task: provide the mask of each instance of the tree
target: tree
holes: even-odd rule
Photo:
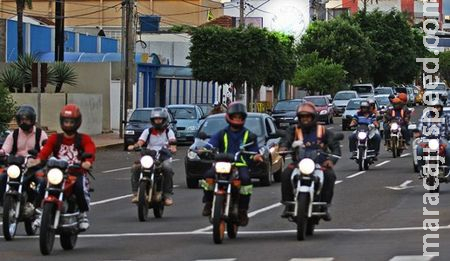
[[[15,68],[13,66],[9,66],[4,69],[0,76],[0,85],[5,86],[1,88],[8,88],[9,92],[22,92],[23,86],[23,77],[21,73]]]
[[[73,67],[69,64],[62,62],[55,62],[50,68],[48,74],[48,82],[54,85],[55,85],[55,93],[60,93],[64,84],[70,85],[71,86],[75,86],[77,83],[77,78],[78,76]]]
[[[352,82],[359,80],[368,80],[371,65],[373,62],[373,49],[368,38],[363,34],[359,26],[353,23],[347,18],[340,17],[329,21],[318,21],[311,24],[302,38],[297,50],[297,55],[301,56],[308,53],[317,52],[320,58],[329,59],[338,64],[341,64],[347,73],[347,81]]]
[[[333,95],[344,87],[346,78],[346,73],[341,64],[337,64],[329,60],[319,58],[317,52],[304,55],[300,60],[293,82],[293,84],[307,91],[311,94],[318,92],[321,94],[331,94]]]
[[[26,5],[30,10],[32,7],[32,0],[16,0],[17,23],[17,41],[18,39],[17,48],[18,56],[19,58],[24,55],[23,42],[23,13]]]
[[[15,103],[11,96],[9,91],[8,90],[4,85],[0,84],[0,132],[1,132],[7,129],[9,123],[12,119],[14,116],[16,109]]]
[[[450,52],[448,51],[439,54],[439,70],[440,78],[445,81],[446,85],[449,86],[450,86]]]
[[[22,76],[22,84],[24,85],[26,94],[31,92],[32,84],[32,67],[33,63],[35,63],[39,62],[39,59],[35,56],[30,54],[27,54],[19,56],[18,60],[12,64],[12,68],[13,66]],[[21,87],[19,92],[23,92],[22,87]]]

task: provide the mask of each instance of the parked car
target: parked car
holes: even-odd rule
[[[279,100],[276,104],[271,112],[271,115],[274,119],[277,127],[283,129],[287,129],[290,125],[295,124],[296,111],[297,107],[305,101],[304,99],[292,99],[290,100]]]
[[[353,90],[357,92],[359,96],[360,97],[364,98],[371,97],[375,95],[373,84],[367,83],[363,84],[354,84],[351,88],[351,90]]]
[[[154,108],[136,108],[132,113],[128,121],[124,121],[125,125],[126,123],[124,134],[124,149],[126,150],[129,145],[135,144],[141,135],[143,131],[151,126],[150,119],[151,113]],[[169,126],[174,132],[176,135],[176,122],[170,113],[168,113],[169,117]]]
[[[395,87],[396,92],[399,93],[403,93],[407,94],[407,98],[408,98],[407,102],[407,106],[413,106],[415,103],[414,91],[413,90],[411,87]]]
[[[248,113],[245,126],[257,136],[257,141],[260,148],[260,152],[264,157],[264,162],[262,166],[258,165],[250,167],[250,177],[259,179],[262,186],[269,186],[274,181],[279,181],[283,170],[284,160],[278,153],[278,147],[280,139],[270,136],[275,134],[277,130],[272,117],[264,113]],[[202,161],[194,150],[194,145],[201,141],[196,137],[196,142],[190,147],[185,158],[185,163],[186,183],[189,188],[194,188],[198,186],[198,181],[203,178],[203,174],[211,167],[211,161]],[[209,138],[227,126],[225,118],[225,114],[217,114],[208,116],[199,128],[199,133],[205,133]]]
[[[378,87],[374,89],[374,94],[377,95],[388,95],[388,96],[392,94],[396,95],[395,94],[395,90],[391,87]]]
[[[362,98],[357,98],[355,99],[351,99],[348,103],[346,109],[343,114],[342,117],[342,130],[344,131],[349,129],[349,124],[350,126],[351,120],[346,116],[350,116],[353,117],[358,111],[359,110],[361,101],[364,101],[368,99]],[[381,108],[376,99],[375,102],[375,103],[377,107],[377,110],[380,110]]]
[[[184,104],[179,104],[175,105],[168,105],[167,107],[169,111],[177,122],[177,131],[176,135],[177,141],[181,143],[194,141],[195,136],[197,132],[202,119],[206,118],[206,117],[200,107],[196,105]]]
[[[334,116],[340,116],[344,112],[346,107],[349,100],[354,98],[358,98],[358,93],[355,91],[341,91],[337,92],[332,103],[333,105]]]
[[[333,122],[333,115],[334,113],[332,104],[329,103],[327,98],[324,96],[307,96],[303,98],[305,99],[305,100],[313,103],[316,107],[316,111],[319,117],[318,116],[318,121],[323,122],[326,124],[332,124]]]

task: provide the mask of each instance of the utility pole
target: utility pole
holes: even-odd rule
[[[57,0],[55,4],[55,57],[55,61],[64,61],[64,7],[64,0]]]
[[[245,4],[245,0],[240,0],[240,15],[239,26],[241,27],[245,26],[244,13]]]

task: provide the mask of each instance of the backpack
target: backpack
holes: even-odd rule
[[[14,155],[16,154],[18,149],[17,144],[18,146],[18,141],[19,129],[15,129],[13,133],[13,144],[11,153],[9,154]],[[35,146],[34,148],[36,151],[40,151],[40,142],[42,131],[42,129],[36,127],[35,138]]]
[[[84,151],[81,145],[82,138],[82,134],[76,133],[75,136],[75,141],[74,146],[75,148],[78,152],[78,158],[81,158],[81,156],[84,152]],[[57,136],[57,140],[55,145],[53,148],[53,156],[57,156],[60,149],[63,141],[64,135],[63,133],[58,133]]]

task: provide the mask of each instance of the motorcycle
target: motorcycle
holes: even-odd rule
[[[25,188],[26,181],[34,176],[39,174],[25,167],[28,159],[36,157],[37,152],[33,150],[26,157],[10,155],[7,160],[7,176],[6,191],[4,197],[3,232],[5,240],[10,241],[15,237],[19,221],[20,222],[24,222],[26,234],[29,235],[35,235],[37,231],[37,227],[33,227],[33,223],[36,218],[35,213],[35,207],[39,203],[33,201],[35,197],[30,194],[38,194],[35,182],[30,183],[29,188]]]
[[[420,170],[419,169],[418,160],[417,149],[421,142],[421,138],[417,135],[418,136],[414,135],[415,138],[413,139],[412,144],[412,148],[413,164],[413,168],[414,172],[419,173]],[[415,124],[410,124],[409,126],[408,124],[408,129],[411,133],[416,134],[414,133],[419,133],[421,132],[417,129],[417,125]]]
[[[388,140],[388,144],[387,149],[388,151],[392,151],[393,158],[399,157],[402,153],[405,148],[405,141],[403,136],[402,136],[400,124],[395,120],[394,120],[390,122],[390,136]]]
[[[326,215],[327,202],[320,202],[320,196],[324,181],[324,174],[320,165],[315,163],[320,157],[335,158],[340,158],[340,156],[330,154],[318,149],[310,149],[306,150],[304,147],[303,141],[299,140],[292,144],[293,151],[280,152],[280,154],[290,154],[295,153],[297,159],[301,159],[297,166],[293,171],[291,175],[291,179],[294,191],[294,201],[290,202],[286,202],[285,204],[294,205],[294,211],[290,213],[289,221],[297,223],[297,240],[304,241],[307,235],[313,235],[315,226],[318,225],[321,218]],[[334,139],[337,140],[343,140],[343,134],[337,134]]]
[[[139,149],[142,156],[140,160],[141,166],[142,168],[139,181],[138,194],[138,200],[137,204],[138,210],[138,217],[140,222],[146,221],[148,216],[148,209],[153,209],[154,218],[160,218],[163,216],[164,208],[163,188],[164,178],[162,165],[164,160],[171,157],[171,153],[168,149],[164,148],[158,151],[145,149]]]
[[[47,186],[45,196],[43,202],[43,208],[39,238],[40,248],[40,252],[44,255],[49,255],[52,251],[54,243],[55,234],[59,234],[61,246],[65,250],[71,250],[75,247],[79,233],[84,231],[79,228],[80,221],[79,218],[80,213],[75,196],[73,192],[74,185],[78,177],[84,175],[86,170],[82,170],[81,164],[69,164],[66,160],[58,159],[52,157],[47,163],[48,172],[47,173]],[[92,155],[85,153],[81,157],[83,161]],[[87,171],[91,176],[90,172]]]
[[[364,170],[368,170],[370,165],[374,163],[375,154],[375,150],[369,148],[368,144],[370,139],[376,134],[376,129],[369,119],[362,117],[358,118],[358,125],[356,130],[357,138],[357,147],[356,151],[352,152],[352,156],[351,158],[355,160],[359,167],[360,171]]]
[[[241,156],[248,155],[255,155],[259,153],[255,152],[245,151],[245,148],[254,143],[249,143],[240,147],[240,150],[234,154],[230,154],[222,153],[216,154],[214,150],[203,149],[194,151],[199,154],[206,153],[215,154],[213,164],[216,176],[215,183],[209,185],[214,185],[214,194],[212,206],[212,212],[210,220],[213,226],[213,241],[217,244],[221,244],[224,238],[225,228],[230,239],[233,239],[237,237],[239,222],[239,216],[238,212],[240,191],[241,183],[239,177],[239,173],[235,163],[240,162]]]

